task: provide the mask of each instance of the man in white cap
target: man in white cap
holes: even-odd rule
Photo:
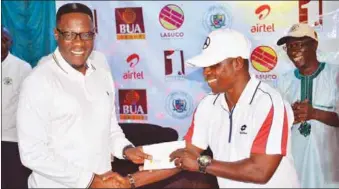
[[[174,151],[170,156],[171,160],[175,162],[176,168],[167,170],[158,170],[151,173],[143,171],[132,174],[133,186],[137,187],[166,178],[183,170],[205,173],[217,176],[219,188],[253,188],[260,187],[269,188],[282,187],[286,188],[299,187],[299,183],[290,150],[290,129],[294,120],[292,110],[289,103],[285,103],[278,91],[250,76],[248,68],[248,60],[250,52],[250,44],[244,35],[234,30],[228,29],[219,29],[210,33],[205,42],[202,54],[189,60],[187,64],[198,67],[203,67],[203,74],[213,92],[207,95],[200,103],[195,111],[192,123],[185,137],[187,147]],[[214,158],[201,154],[208,146],[212,149]]]
[[[292,129],[292,152],[301,185],[301,187],[310,187],[314,188],[327,187],[339,187],[339,165],[337,161],[339,154],[339,116],[338,118],[339,108],[335,106],[339,101],[338,85],[337,81],[339,74],[338,66],[318,61],[316,53],[318,45],[318,39],[317,34],[312,27],[306,24],[294,24],[289,31],[287,35],[278,40],[277,45],[281,45],[285,44],[284,48],[287,52],[288,56],[295,66],[296,69],[281,76],[278,82],[278,88],[282,95],[292,106],[295,119]]]
[[[213,93],[206,96],[200,103],[195,111],[191,127],[185,137],[187,144],[186,149],[179,149],[171,154],[171,159],[175,159],[175,164],[182,169],[207,173],[217,176],[219,188],[228,188],[239,187],[243,188],[266,187],[299,187],[298,181],[290,151],[290,130],[293,120],[292,111],[289,107],[289,103],[285,104],[279,93],[268,85],[250,76],[248,68],[248,60],[251,48],[250,43],[246,37],[237,31],[229,29],[221,29],[212,32],[207,38],[203,47],[203,53],[187,61],[190,65],[203,68],[203,74]],[[215,159],[199,154],[209,146],[211,149]]]

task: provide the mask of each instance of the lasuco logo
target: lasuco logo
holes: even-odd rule
[[[179,80],[184,78],[185,74],[184,56],[182,50],[165,50],[164,53],[165,72],[165,76],[167,80]]]
[[[169,4],[169,5],[164,6],[161,10],[159,14],[159,21],[163,28],[164,28],[171,31],[159,33],[162,38],[181,38],[184,36],[184,32],[174,31],[180,28],[184,22],[184,13],[182,9],[177,5],[173,4]]]
[[[145,39],[145,30],[143,16],[141,7],[132,7],[128,8],[115,8],[116,25],[117,39],[122,40]]]
[[[321,29],[323,25],[323,5],[322,0],[315,1],[307,0],[299,0],[299,22],[302,23],[307,23],[311,25],[314,25],[315,29]],[[318,14],[309,14],[310,12],[314,13],[318,12]],[[315,22],[313,23],[309,23],[310,21]],[[313,11],[308,11],[311,10]]]
[[[274,23],[269,24],[263,23],[258,23],[250,28],[252,33],[265,32],[274,32],[275,30],[274,25],[275,27]],[[271,11],[271,7],[267,4],[266,4],[259,6],[255,11],[255,13],[260,21],[265,20],[266,17],[270,15]]]
[[[278,78],[275,74],[267,74],[267,72],[269,72],[274,69],[277,64],[278,60],[277,59],[277,53],[271,47],[267,46],[258,46],[252,51],[250,59],[251,59],[251,63],[254,69],[265,74],[256,74],[256,78],[262,80],[273,80]]]
[[[144,79],[144,72],[142,71],[138,71],[136,70],[136,66],[139,62],[140,60],[140,56],[137,54],[136,53],[129,55],[126,59],[127,64],[128,64],[130,69],[122,75],[124,80],[135,79]]]
[[[119,109],[120,116],[120,120],[147,120],[147,101],[146,90],[144,89],[119,89],[119,105],[120,111]]]

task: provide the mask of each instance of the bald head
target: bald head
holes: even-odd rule
[[[3,62],[6,58],[8,56],[9,50],[12,44],[12,37],[8,29],[2,26],[1,27],[1,61]]]

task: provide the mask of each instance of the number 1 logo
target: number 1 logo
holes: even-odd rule
[[[164,53],[165,71],[165,76],[179,76],[183,77],[185,74],[185,69],[184,62],[183,51],[181,50],[165,50]]]
[[[322,0],[315,1],[307,0],[299,0],[299,22],[302,23],[309,23],[311,25],[313,24],[308,22],[313,22],[314,20],[314,26],[322,26],[323,24],[323,17],[322,19],[323,13],[323,7]],[[318,15],[315,14],[318,13]]]

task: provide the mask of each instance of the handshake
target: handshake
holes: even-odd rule
[[[105,173],[100,175],[94,173],[94,177],[90,186],[90,188],[134,188],[134,180],[131,176],[125,177],[123,177],[117,173],[112,171],[109,171]],[[145,159],[147,159],[151,160],[152,156],[147,154],[143,152],[143,150],[141,146],[137,147],[128,146],[127,148],[124,148],[123,152],[124,158],[129,160],[136,164],[143,164]]]
[[[130,182],[129,178],[125,177],[123,177],[117,173],[115,172],[110,171],[100,175],[95,174],[92,182],[89,188],[132,188],[131,182]]]

